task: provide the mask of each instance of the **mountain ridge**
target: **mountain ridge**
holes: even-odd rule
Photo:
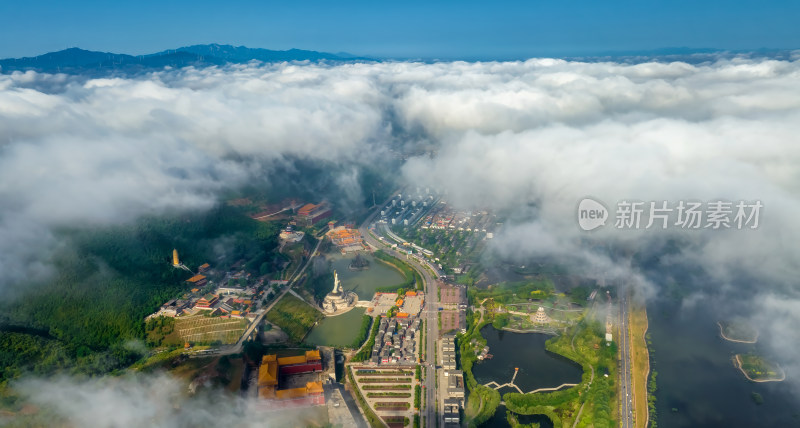
[[[277,50],[258,48],[248,48],[244,46],[223,45],[216,44],[193,45],[142,55],[134,55],[87,50],[75,47],[31,57],[0,59],[0,73],[8,73],[18,71],[54,72],[67,74],[128,72],[151,71],[167,67],[206,66],[247,63],[251,61],[270,63],[302,61],[321,62],[374,62],[374,59],[342,53],[337,54],[299,49]]]
[[[528,58],[382,58],[363,57],[344,52],[332,53],[300,49],[276,50],[213,43],[192,45],[141,55],[134,55],[87,50],[75,47],[31,57],[0,59],[0,75],[18,71],[32,71],[48,73],[83,74],[92,77],[114,75],[127,75],[162,70],[167,68],[222,66],[228,64],[243,64],[255,61],[266,63],[295,62],[322,62],[334,64],[362,62],[403,61],[430,63],[456,61],[476,62],[497,61],[518,61],[533,58],[558,58],[570,61],[602,62],[612,60],[627,63],[638,63],[651,61],[664,62],[684,62],[696,64],[737,57],[750,58],[768,58],[780,60],[793,60],[800,56],[800,50],[764,49],[737,51],[709,48],[674,47],[644,50],[599,52],[591,55],[535,56]]]

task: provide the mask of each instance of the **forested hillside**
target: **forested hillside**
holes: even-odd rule
[[[242,259],[251,260],[257,259],[256,268],[268,261],[277,244],[277,231],[275,226],[254,221],[233,207],[221,206],[202,214],[180,215],[144,218],[131,225],[59,231],[59,236],[64,244],[53,260],[58,274],[50,280],[40,284],[27,284],[21,296],[1,303],[0,360],[2,385],[26,371],[45,373],[64,368],[80,373],[101,373],[127,366],[138,358],[143,350],[144,323],[143,318],[186,287],[183,282],[191,274],[184,270],[173,268],[171,262],[172,249],[177,248],[184,264],[193,269],[206,261],[221,267]]]

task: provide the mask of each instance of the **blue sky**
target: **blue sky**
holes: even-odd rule
[[[298,2],[242,1],[216,2],[196,0],[118,2],[100,1],[30,1],[0,2],[0,57],[31,56],[71,47],[135,54],[141,54],[193,44],[218,43],[277,49],[299,48],[333,52],[343,51],[380,57],[411,58],[515,59],[537,56],[588,55],[602,53],[679,47],[745,50],[763,48],[800,49],[800,1],[641,0],[637,1],[546,0],[480,2],[476,1],[441,2],[423,1],[386,2],[380,1],[310,1]]]

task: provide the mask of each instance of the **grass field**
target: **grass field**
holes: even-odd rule
[[[278,326],[289,335],[290,339],[295,342],[300,342],[313,325],[319,320],[323,318],[323,314],[318,311],[305,302],[292,295],[287,293],[270,311],[265,317],[268,321]]]
[[[643,428],[647,426],[648,419],[647,388],[647,380],[649,372],[649,357],[645,337],[648,326],[646,307],[642,304],[632,304],[629,323],[631,338],[631,349],[633,380],[633,387],[635,407],[635,426],[638,428]]]
[[[289,279],[294,272],[302,265],[303,259],[304,244],[301,242],[299,243],[287,244],[283,250],[283,254],[289,257],[290,263],[281,273],[281,279]]]
[[[182,340],[194,343],[203,343],[220,342],[224,344],[228,344],[235,343],[242,335],[248,324],[246,319],[210,317],[202,315],[192,315],[194,316],[181,317],[175,318],[175,325],[174,332],[178,334]]]

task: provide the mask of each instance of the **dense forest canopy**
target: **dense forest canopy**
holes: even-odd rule
[[[127,367],[148,353],[144,319],[166,301],[179,295],[188,288],[184,281],[192,274],[171,265],[172,250],[177,248],[182,263],[195,272],[203,262],[225,270],[241,260],[246,262],[240,267],[257,276],[273,270],[286,258],[277,253],[279,224],[253,220],[249,215],[254,214],[261,203],[273,204],[288,198],[304,201],[330,200],[337,215],[357,217],[376,198],[379,203],[389,195],[393,188],[390,171],[367,166],[355,167],[351,192],[329,179],[333,171],[341,166],[293,158],[279,165],[275,165],[259,179],[248,185],[220,195],[222,200],[248,198],[252,203],[241,206],[220,203],[206,211],[169,212],[141,217],[130,223],[95,226],[65,226],[53,232],[59,243],[50,260],[54,274],[45,281],[32,281],[12,287],[0,304],[0,390],[25,373],[48,374],[58,371],[90,375],[106,373]]]
[[[277,246],[277,226],[252,220],[234,207],[221,205],[207,212],[141,218],[133,224],[84,229],[66,229],[58,232],[68,245],[54,256],[57,275],[46,283],[28,284],[23,297],[4,301],[2,305],[2,331],[0,335],[0,361],[5,368],[1,376],[4,383],[29,369],[42,374],[54,369],[70,367],[75,372],[100,373],[126,366],[137,358],[143,347],[133,345],[144,336],[144,318],[164,302],[186,288],[184,281],[190,274],[185,270],[173,268],[171,262],[172,248],[178,248],[182,262],[192,269],[206,262],[224,266],[242,259],[266,258]]]

